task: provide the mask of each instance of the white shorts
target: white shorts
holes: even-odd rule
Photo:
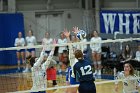
[[[61,49],[60,49],[59,48],[58,53],[62,53],[65,52],[63,51],[68,49]]]
[[[92,53],[101,53],[101,49],[92,49]]]

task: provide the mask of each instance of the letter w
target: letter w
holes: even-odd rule
[[[116,13],[104,13],[102,14],[103,16],[105,27],[106,33],[109,33],[109,27],[110,29],[112,34],[113,34],[114,28],[115,23]]]

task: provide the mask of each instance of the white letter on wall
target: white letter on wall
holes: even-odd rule
[[[140,13],[136,14],[133,14],[133,21],[134,19],[133,26],[133,33],[136,34],[138,33],[138,28],[140,31],[140,20],[138,20],[138,15],[140,18]]]
[[[106,33],[110,32],[109,31],[109,27],[110,28],[112,35],[114,31],[115,20],[116,16],[116,13],[104,13],[102,14],[103,16],[105,27]]]
[[[129,20],[130,14],[121,14],[119,12],[118,16],[119,14],[119,29],[120,33],[124,34],[123,33],[123,27],[124,25],[126,30],[125,33],[128,34],[129,34],[130,31],[129,26],[130,21]],[[126,20],[126,22],[123,22],[124,18],[123,20],[123,15],[125,16]]]

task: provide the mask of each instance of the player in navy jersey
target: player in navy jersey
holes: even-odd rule
[[[74,54],[75,54],[75,58],[79,59],[78,60],[78,62],[74,65],[73,70],[74,68],[74,74],[76,78],[76,80],[80,82],[79,89],[78,88],[79,93],[96,93],[96,87],[94,83],[95,80],[93,76],[92,67],[90,62],[84,59],[84,58],[83,54],[81,50],[76,50]]]

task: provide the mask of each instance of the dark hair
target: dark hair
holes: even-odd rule
[[[95,31],[98,35],[99,34],[97,30],[93,30],[91,36],[91,37],[95,37],[94,34]]]
[[[35,62],[36,57],[32,57],[30,60],[30,64],[32,68]]]
[[[81,50],[76,50],[74,54],[75,54],[75,58],[79,59],[83,59],[83,54]]]
[[[46,31],[45,34],[45,36],[47,32],[50,37],[50,33]]]
[[[129,73],[130,75],[134,75],[134,70],[133,66],[129,63],[128,62],[123,65],[128,64],[130,68],[130,72]]]
[[[26,59],[28,64],[32,65],[31,66],[32,68],[35,62],[35,58],[37,57],[32,57],[30,54]]]
[[[33,31],[31,29],[27,32],[31,31],[32,36],[33,35]]]
[[[124,52],[125,57],[128,55],[126,54],[130,54],[131,50],[130,45],[128,43],[125,47]],[[129,49],[127,52],[126,48],[128,45]]]

